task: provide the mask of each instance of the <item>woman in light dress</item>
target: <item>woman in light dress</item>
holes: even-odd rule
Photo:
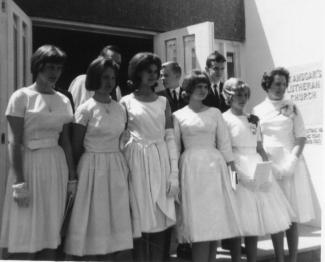
[[[136,261],[163,261],[166,247],[166,230],[175,224],[176,218],[174,201],[178,194],[178,158],[174,136],[173,126],[170,107],[168,102],[165,97],[156,95],[153,90],[158,81],[161,65],[161,61],[157,55],[150,53],[138,53],[130,60],[128,71],[129,78],[132,82],[133,93],[122,98],[120,102],[126,109],[128,116],[128,120],[127,129],[130,134],[130,138],[125,147],[125,154],[131,173],[131,183],[135,191],[135,199],[138,206],[141,226],[142,237],[134,242],[134,255]]]
[[[227,125],[231,139],[232,148],[235,159],[235,163],[239,181],[236,191],[236,196],[240,213],[241,225],[245,239],[246,254],[248,262],[254,262],[257,258],[257,242],[258,236],[262,236],[266,234],[271,234],[272,238],[276,239],[282,235],[284,230],[288,229],[291,223],[291,219],[294,215],[292,208],[272,174],[271,165],[264,170],[265,179],[258,182],[258,178],[254,178],[254,173],[257,165],[268,159],[262,144],[258,116],[246,114],[244,109],[250,96],[250,87],[242,81],[236,78],[230,78],[224,83],[223,93],[226,103],[232,107],[222,115]],[[283,254],[283,247],[276,247],[276,254]],[[237,241],[241,241],[239,237]]]
[[[45,250],[48,258],[55,254],[54,250],[60,245],[61,240],[60,231],[63,220],[67,192],[67,188],[72,194],[75,190],[75,175],[69,132],[69,124],[73,118],[71,105],[68,98],[53,89],[61,74],[66,55],[63,51],[54,46],[44,45],[37,49],[32,57],[31,70],[36,80],[31,86],[20,88],[11,95],[7,108],[6,114],[9,125],[9,154],[10,166],[2,220],[0,246],[8,249],[8,253],[17,253],[12,258],[34,259],[42,256]],[[23,253],[20,257],[18,253]]]
[[[111,99],[110,95],[116,84],[117,68],[115,62],[111,59],[99,57],[90,64],[87,71],[86,84],[87,90],[94,91],[94,95],[77,108],[74,119],[73,132],[73,148],[75,159],[79,161],[77,170],[79,182],[70,222],[65,243],[65,250],[67,254],[78,256],[93,255],[102,255],[133,248],[133,241],[129,197],[128,178],[129,172],[126,161],[120,149],[120,138],[126,124],[126,113],[121,105]]]
[[[227,164],[232,165],[233,157],[230,141],[226,125],[219,110],[215,108],[205,106],[202,102],[207,96],[210,84],[208,76],[203,72],[196,70],[185,78],[183,84],[183,88],[189,98],[189,105],[177,111],[173,114],[174,118],[174,126],[176,139],[179,150],[182,142],[184,146],[184,151],[181,156],[180,163],[180,205],[178,211],[178,217],[177,224],[179,242],[183,243],[185,242],[192,243],[192,260],[202,262],[215,261],[217,244],[217,240],[236,237],[241,235],[241,231],[239,227],[239,218],[238,209],[235,202],[235,196],[231,186],[230,175]]]
[[[289,72],[283,68],[275,68],[269,73],[263,75],[262,82],[262,87],[266,92],[267,96],[265,100],[254,108],[253,112],[259,117],[264,147],[269,157],[274,163],[274,173],[279,184],[294,210],[296,215],[292,220],[292,225],[286,232],[289,250],[290,261],[293,262],[297,260],[298,241],[298,223],[305,223],[315,218],[315,213],[314,204],[312,198],[310,176],[304,159],[302,154],[306,141],[306,131],[300,111],[293,102],[284,98],[285,92],[289,83]],[[283,245],[283,237],[278,241],[277,245]]]

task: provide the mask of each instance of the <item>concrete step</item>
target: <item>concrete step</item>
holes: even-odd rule
[[[299,248],[298,257],[298,262],[320,262],[321,256],[321,229],[305,225],[299,225],[299,243],[298,250]],[[263,237],[259,239],[258,246],[258,262],[274,262],[275,259],[272,242],[269,237]],[[230,252],[219,247],[217,251],[216,262],[230,262],[231,258],[229,253]],[[172,248],[172,257],[170,261],[177,262],[188,262],[189,260],[180,259],[176,257],[175,251],[176,249],[174,245]],[[285,239],[285,246],[286,260],[288,260],[288,248]],[[245,255],[243,256],[241,261],[246,261]]]

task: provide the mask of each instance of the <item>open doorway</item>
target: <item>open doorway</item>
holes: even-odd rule
[[[90,62],[97,57],[102,48],[107,45],[116,45],[121,49],[122,55],[122,63],[119,78],[119,84],[122,90],[122,94],[124,95],[128,93],[126,89],[127,73],[128,62],[135,53],[144,51],[153,52],[153,39],[138,38],[112,35],[70,30],[43,27],[33,26],[33,52],[40,46],[46,44],[51,44],[56,45],[63,49],[67,54],[68,58],[61,78],[57,84],[60,88],[67,89],[71,82],[77,75],[85,73]]]

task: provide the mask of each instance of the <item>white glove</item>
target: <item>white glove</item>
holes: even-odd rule
[[[168,178],[167,187],[167,193],[168,197],[172,197],[176,199],[178,199],[179,189],[179,176],[178,178],[179,171],[178,166],[179,154],[175,140],[174,129],[170,128],[165,130],[165,139],[169,153],[170,167],[171,172]]]
[[[239,170],[237,170],[238,178],[240,182],[240,184],[241,184],[248,189],[252,191],[256,191],[257,187],[255,180],[250,178],[241,171]]]
[[[29,191],[27,187],[27,183],[25,182],[21,183],[20,183],[12,185],[13,193],[13,198],[19,207],[28,207],[30,200],[30,196]]]
[[[295,169],[297,165],[298,161],[298,159],[295,154],[290,154],[283,168],[283,176],[288,177],[292,177],[294,175]]]

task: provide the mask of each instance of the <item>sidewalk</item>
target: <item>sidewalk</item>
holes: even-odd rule
[[[299,225],[299,249],[298,262],[320,262],[321,236],[321,230],[322,229],[304,225]],[[275,261],[272,242],[269,237],[264,237],[259,240],[258,245],[258,262],[271,262]],[[229,252],[227,250],[223,250],[219,246],[216,262],[230,262],[231,260]],[[171,262],[189,262],[186,260],[176,258],[176,254],[172,254]],[[285,250],[287,255],[288,250],[285,239]],[[243,256],[243,261],[246,261],[245,256]],[[172,253],[175,251],[173,246]]]

